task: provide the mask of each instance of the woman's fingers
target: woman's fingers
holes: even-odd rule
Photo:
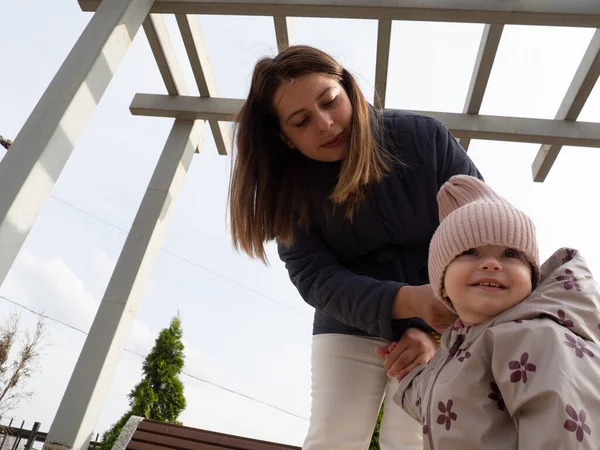
[[[384,362],[384,366],[388,371],[388,376],[395,377],[402,373],[405,375],[413,368],[419,365],[428,363],[438,349],[437,343],[431,335],[420,330],[411,328],[404,335],[394,350],[386,358]]]
[[[410,358],[410,354],[403,354],[412,346],[412,342],[410,339],[406,339],[403,335],[403,338],[399,341],[395,345],[384,360],[384,368],[389,371],[392,366],[396,364],[400,361],[399,365],[400,364],[409,364],[411,361],[402,362],[409,358]]]

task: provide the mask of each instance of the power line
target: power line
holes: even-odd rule
[[[86,215],[99,221],[123,233],[128,234],[128,231],[125,230],[101,218],[86,211],[75,205],[57,197],[52,194],[51,193],[50,197],[59,202]]]
[[[216,272],[167,249],[161,247],[160,250],[185,262],[239,287],[249,291],[258,296],[268,300],[304,316],[309,317],[311,316],[305,313],[279,301],[254,289]],[[303,420],[308,420],[307,418],[298,415],[277,406],[255,398],[210,381],[182,371],[182,374],[196,380],[264,405],[284,413]],[[84,335],[87,336],[87,332],[62,321],[36,311],[5,297],[0,295],[2,299],[26,310],[33,314],[67,327]],[[50,194],[53,199],[75,210],[107,225],[123,233],[127,234],[129,232],[71,203]],[[124,347],[124,351],[144,359],[146,357]]]
[[[304,420],[308,420],[308,419],[272,404],[268,403],[245,394],[191,374],[185,371],[181,371],[182,374],[190,378],[215,387],[225,391],[242,397],[292,416]],[[87,336],[89,333],[60,320],[34,310],[28,307],[10,299],[0,294],[0,298],[29,312],[35,315],[54,322],[67,327],[84,335]],[[142,359],[146,359],[147,357],[124,347],[123,350]]]
[[[253,293],[258,296],[277,304],[280,306],[295,312],[306,317],[312,318],[312,316],[293,307],[281,302],[274,298],[260,292],[233,279],[225,276],[187,258],[162,247],[160,247],[161,251],[179,259],[200,269],[239,287]],[[129,232],[97,216],[51,194],[52,198],[59,202],[84,214],[109,226],[123,233],[127,234]]]
[[[312,317],[312,316],[279,301],[252,288],[242,284],[230,278],[224,276],[220,274],[194,262],[182,256],[163,248],[161,248],[162,251],[184,261],[226,281],[249,291],[256,295],[275,303],[279,305],[295,312],[306,317]]]
[[[303,420],[308,421],[308,418],[301,416],[284,409],[272,404],[263,401],[239,392],[214,383],[209,381],[190,374],[185,372],[181,372],[189,377],[204,383],[214,386],[218,388],[234,394],[248,399],[261,404],[289,415]]]
[[[66,323],[54,318],[38,312],[30,308],[12,300],[0,294],[0,298],[6,301],[26,310],[38,316],[43,318],[57,323],[79,332],[85,335],[89,334],[88,333],[78,328]]]

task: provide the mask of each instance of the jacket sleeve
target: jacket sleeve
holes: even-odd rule
[[[425,395],[424,389],[427,384],[424,380],[426,372],[426,364],[415,368],[401,381],[397,390],[393,397],[394,403],[403,408],[410,416],[422,425],[424,416],[422,410],[422,405]]]
[[[600,419],[598,415],[600,404],[595,383],[598,373],[598,357],[593,357],[588,345],[569,330],[547,319],[536,319],[502,325],[492,332],[493,344],[492,371],[506,408],[519,430],[518,448],[530,450],[555,449],[597,449],[600,430]]]
[[[335,256],[322,241],[317,232],[313,231],[307,232],[297,228],[293,244],[289,247],[279,243],[278,248],[279,254],[287,269],[291,280],[304,300],[316,309],[325,313],[350,326],[358,328],[372,335],[392,341],[394,337],[392,327],[391,311],[396,293],[405,283],[390,281],[382,281],[366,276],[359,275],[347,269],[338,262]]]
[[[438,189],[454,175],[468,175],[476,177],[484,181],[482,176],[466,152],[450,132],[445,125],[435,120],[436,126],[434,137],[434,144],[436,159]]]

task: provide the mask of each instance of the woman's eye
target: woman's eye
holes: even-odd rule
[[[476,253],[475,249],[473,248],[466,250],[460,254],[462,255],[460,256],[469,255],[475,255]]]
[[[326,107],[330,107],[334,105],[337,101],[337,97],[334,97],[334,98],[326,102],[323,106]]]
[[[518,258],[520,257],[520,253],[516,250],[512,249],[508,249],[504,252],[504,256],[510,258]]]
[[[308,118],[304,118],[303,120],[295,124],[295,127],[301,127],[307,124],[308,122]]]

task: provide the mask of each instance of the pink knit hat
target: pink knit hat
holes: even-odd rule
[[[433,289],[438,298],[445,302],[442,295],[443,283],[446,269],[455,258],[468,249],[486,245],[497,245],[510,247],[521,252],[532,265],[534,287],[539,281],[539,259],[535,228],[531,219],[524,213],[517,209],[477,178],[465,175],[455,175],[442,186],[437,197],[439,208],[440,225],[434,234],[430,244],[429,259],[429,277]]]

